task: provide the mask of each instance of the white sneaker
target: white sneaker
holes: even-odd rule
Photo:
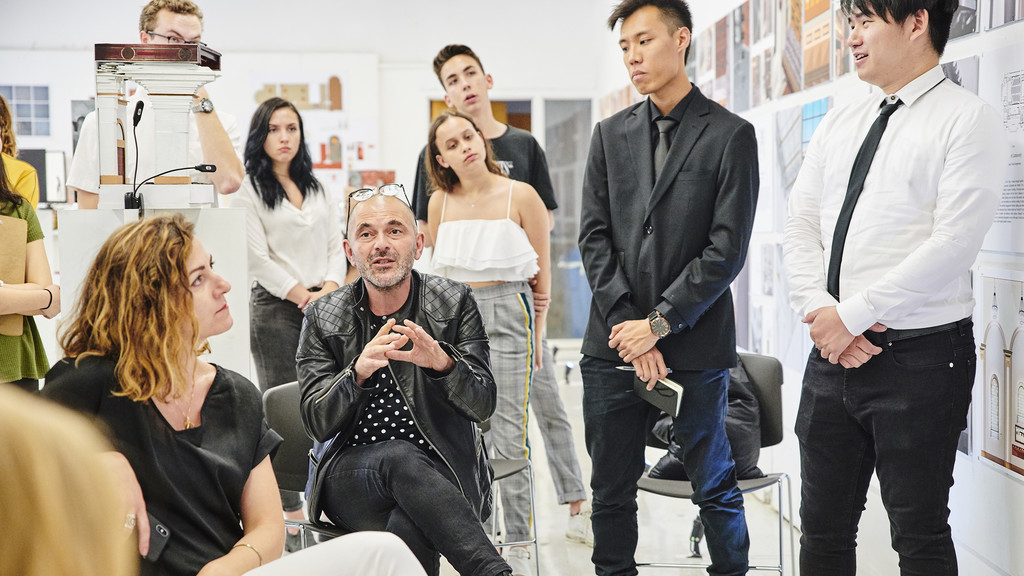
[[[570,515],[567,525],[567,529],[565,535],[567,539],[593,547],[594,543],[591,521],[592,510],[586,508],[575,515]]]
[[[509,548],[507,555],[507,561],[511,568],[513,576],[532,576],[533,572],[532,568],[534,564],[532,560],[530,551],[525,547],[518,546]]]

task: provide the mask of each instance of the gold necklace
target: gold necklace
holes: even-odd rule
[[[184,430],[190,430],[193,426],[190,416],[192,403],[194,398],[194,394],[196,386],[194,379],[191,387],[191,391],[186,409],[183,411],[176,400],[175,405],[183,415],[184,419]]]

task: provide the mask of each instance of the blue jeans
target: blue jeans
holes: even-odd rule
[[[968,319],[954,329],[908,339],[895,339],[891,333],[866,333],[866,337],[884,350],[861,367],[848,370],[823,360],[817,350],[812,350],[806,368],[796,427],[801,452],[802,502],[801,573],[805,576],[854,576],[856,572],[856,534],[872,472],[878,473],[882,501],[890,519],[892,546],[899,555],[901,575],[951,576],[957,574],[957,563],[948,520],[948,498],[959,435],[965,427],[976,363],[972,323]]]
[[[593,462],[592,474],[594,551],[592,557],[598,575],[636,575],[637,571],[634,556],[638,538],[637,515],[637,482],[644,471],[645,442],[652,423],[661,412],[632,392],[635,374],[616,369],[617,363],[585,355],[580,363],[584,386],[583,407],[587,447]],[[742,495],[737,488],[734,463],[725,430],[727,403],[728,369],[702,371],[675,371],[670,377],[684,387],[680,412],[675,419],[673,435],[682,449],[688,475],[695,489],[692,501],[700,507],[700,516],[706,528],[708,550],[712,561],[707,573],[714,575],[741,575],[747,572],[749,542]],[[684,529],[678,528],[681,547],[685,539]]]
[[[435,453],[429,454],[405,440],[391,440],[373,444],[344,448],[330,464],[323,490],[324,511],[332,523],[351,531],[375,530],[394,533],[407,544],[429,575],[439,574],[439,551],[461,575],[494,576],[509,569],[485,534],[477,514],[451,478],[451,473],[442,473],[446,466]]]

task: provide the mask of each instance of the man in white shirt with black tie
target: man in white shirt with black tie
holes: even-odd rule
[[[802,501],[801,572],[806,576],[853,576],[856,572],[856,533],[872,472],[876,472],[892,528],[892,543],[900,558],[900,574],[957,575],[956,556],[948,523],[948,498],[958,438],[965,425],[977,363],[971,317],[974,305],[969,272],[999,204],[1006,164],[1005,134],[997,111],[944,77],[938,62],[947,40],[957,0],[841,0],[851,27],[849,40],[859,77],[883,91],[829,113],[815,132],[790,198],[783,245],[792,306],[808,325],[815,348],[808,359],[796,427],[801,449]]]

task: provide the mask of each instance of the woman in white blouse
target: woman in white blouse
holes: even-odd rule
[[[337,210],[329,195],[313,174],[312,159],[305,143],[302,119],[293,103],[276,97],[263,102],[253,115],[243,160],[247,175],[232,205],[243,207],[247,213],[248,270],[252,285],[250,297],[250,347],[254,358],[259,386],[263,390],[297,380],[295,358],[305,305],[340,287],[344,282],[347,268]],[[297,493],[281,492],[285,510],[301,518],[301,501]]]

